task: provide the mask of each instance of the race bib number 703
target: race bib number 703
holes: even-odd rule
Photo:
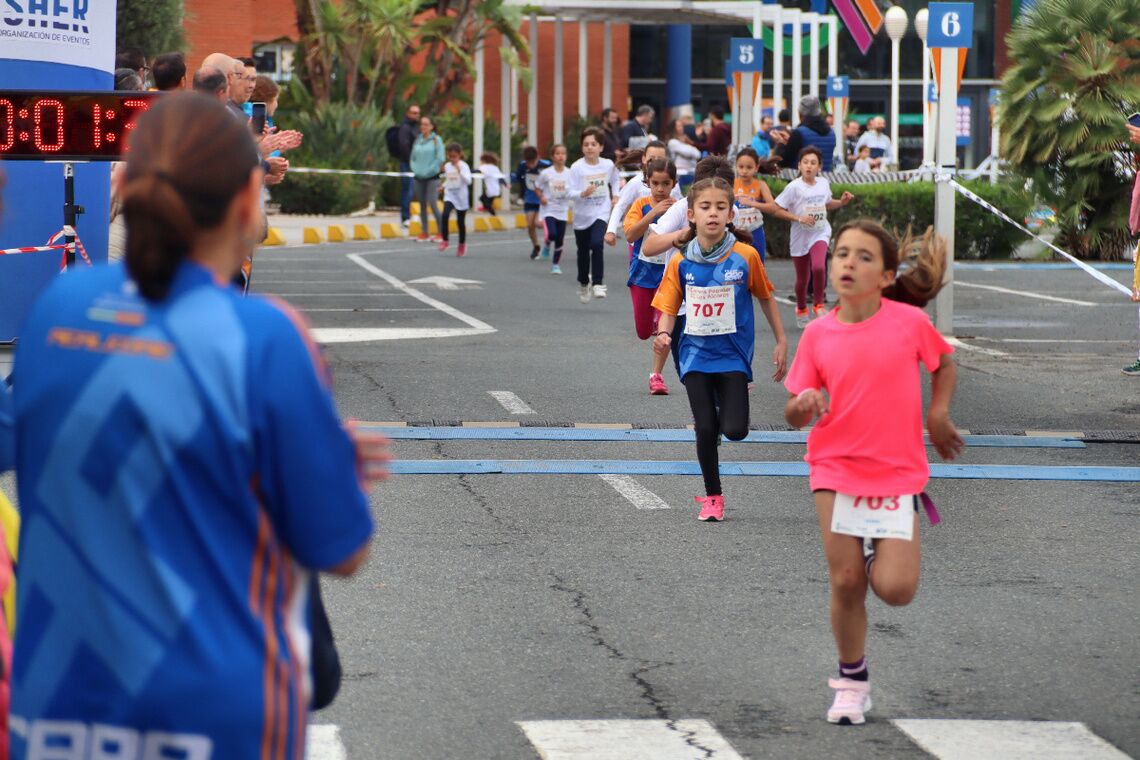
[[[913,495],[906,495],[879,497],[854,496],[836,492],[831,527],[831,532],[867,538],[896,538],[906,540],[912,540],[915,516]]]

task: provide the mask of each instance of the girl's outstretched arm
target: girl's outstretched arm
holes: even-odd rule
[[[804,427],[814,419],[828,412],[828,402],[826,397],[820,390],[812,388],[803,391],[797,395],[790,395],[785,407],[785,420],[792,427],[798,429]]]
[[[956,384],[956,364],[948,353],[941,357],[940,367],[932,374],[932,394],[930,407],[927,416],[927,428],[932,443],[941,457],[948,461],[955,459],[965,446],[964,441],[949,418],[949,406]]]
[[[759,299],[760,307],[768,322],[776,342],[773,354],[773,364],[775,368],[772,376],[773,380],[777,382],[783,379],[787,373],[787,342],[778,308],[774,298],[770,297],[765,299]]]
[[[668,355],[671,345],[671,335],[677,319],[676,315],[674,315],[663,312],[658,320],[657,331],[652,344],[652,350],[659,355]]]

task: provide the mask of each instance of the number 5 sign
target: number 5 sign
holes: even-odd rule
[[[931,2],[929,6],[928,44],[929,48],[971,48],[973,37],[973,19],[974,7],[972,3]]]
[[[730,54],[729,59],[735,71],[750,72],[756,72],[763,71],[763,41],[752,38],[731,38]]]

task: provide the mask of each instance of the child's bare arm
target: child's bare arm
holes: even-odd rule
[[[949,417],[950,402],[956,386],[956,365],[950,354],[942,355],[940,367],[932,373],[932,391],[931,402],[927,417],[927,428],[933,445],[943,459],[954,460],[966,445]]]

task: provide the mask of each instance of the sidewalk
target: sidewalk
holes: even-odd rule
[[[336,216],[268,214],[270,233],[263,245],[295,245],[364,240],[406,238],[420,233],[419,214],[414,214],[410,228],[401,227],[398,209],[382,209],[370,212]],[[522,210],[513,208],[509,211],[499,211],[497,217],[482,212],[469,212],[467,218],[467,231],[474,233],[525,228]],[[436,222],[429,221],[429,234],[437,231]],[[452,217],[451,228],[455,233],[457,221]]]

